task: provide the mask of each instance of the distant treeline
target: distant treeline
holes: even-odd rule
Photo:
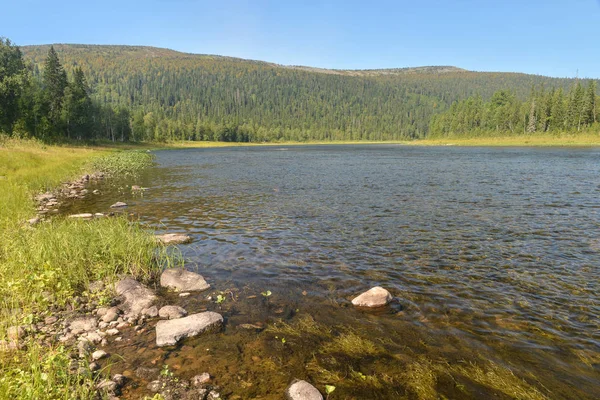
[[[600,132],[600,100],[597,94],[597,85],[596,81],[589,81],[586,87],[580,81],[576,81],[567,94],[562,88],[547,90],[542,87],[537,90],[533,89],[528,99],[521,102],[513,92],[503,90],[495,93],[490,100],[486,102],[479,96],[473,96],[453,104],[446,112],[433,116],[430,127],[430,137],[489,135],[513,134],[553,133],[576,133],[584,131],[590,131]]]
[[[149,47],[70,45],[16,47],[6,38],[0,41],[0,131],[14,135],[36,137],[45,140],[85,140],[100,139],[132,141],[205,140],[249,142],[289,140],[398,140],[478,132],[513,132],[584,129],[591,124],[584,117],[574,127],[571,100],[579,83],[586,103],[588,90],[594,91],[589,82],[512,73],[483,73],[466,71],[451,67],[369,71],[329,71],[287,67],[261,62],[224,57],[187,54]],[[558,104],[564,106],[564,118],[559,106],[548,111],[549,99],[561,98]],[[530,93],[532,87],[546,88]]]
[[[44,141],[106,139],[128,141],[131,137],[131,119],[129,111],[126,107],[114,107],[91,100],[89,87],[81,68],[74,68],[69,79],[54,48],[50,47],[39,77],[34,76],[32,65],[24,62],[21,50],[7,39],[0,38],[0,133],[16,136],[38,138]]]

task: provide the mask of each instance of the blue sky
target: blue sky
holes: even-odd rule
[[[431,65],[452,65],[477,71],[514,71],[562,77],[574,76],[600,78],[600,0],[490,0],[345,1],[231,0],[212,1],[190,0],[108,0],[102,1],[62,0],[1,0],[0,33],[19,45],[57,43],[120,44],[159,46],[192,53],[217,54],[269,61],[284,64],[349,69],[386,68]]]

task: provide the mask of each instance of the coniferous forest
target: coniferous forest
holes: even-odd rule
[[[580,79],[564,79],[514,73],[472,72],[453,67],[430,67],[378,70],[329,70],[290,66],[218,56],[186,54],[159,48],[127,46],[67,45],[17,47],[7,39],[1,39],[0,47],[0,131],[14,136],[39,138],[46,141],[75,140],[148,141],[194,140],[235,141],[243,142],[329,140],[400,140],[433,137],[481,135],[512,135],[548,132],[577,132],[598,131],[598,89],[595,81]]]

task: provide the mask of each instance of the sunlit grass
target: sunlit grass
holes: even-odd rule
[[[110,174],[129,175],[152,163],[152,157],[144,152],[120,152],[113,149],[49,146],[33,141],[20,141],[0,139],[0,341],[6,337],[6,329],[10,326],[35,322],[35,315],[41,315],[53,306],[62,306],[76,296],[83,295],[89,282],[99,279],[111,284],[121,274],[128,274],[147,280],[165,266],[180,261],[164,248],[157,248],[153,236],[125,217],[79,221],[57,216],[32,228],[24,221],[35,215],[33,198],[35,194],[55,187],[62,182],[79,177],[86,171],[99,170]],[[0,399],[84,399],[94,397],[91,378],[68,373],[68,349],[43,347],[32,339],[26,342],[26,350],[0,352]]]
[[[510,147],[514,146],[537,147],[554,146],[558,147],[563,146],[570,146],[574,147],[581,146],[585,147],[600,146],[600,133],[583,133],[581,134],[542,134],[520,135],[491,137],[493,136],[442,138],[416,140],[409,143],[413,145],[442,146],[447,145],[464,146],[506,146]]]

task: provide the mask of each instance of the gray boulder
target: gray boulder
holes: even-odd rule
[[[170,245],[183,244],[191,242],[192,238],[188,235],[175,233],[168,233],[166,234],[156,235],[155,237],[158,242],[164,245]]]
[[[127,277],[119,281],[115,286],[116,294],[121,297],[122,303],[120,307],[125,313],[127,317],[138,317],[144,309],[151,307],[157,298],[153,291],[140,283],[131,277]]]
[[[172,305],[168,305],[163,307],[159,310],[158,315],[162,318],[171,319],[175,319],[184,317],[187,315],[187,311],[181,307]]]
[[[97,321],[95,317],[82,317],[74,319],[70,322],[69,327],[71,331],[82,331],[86,332],[95,330],[97,326]]]
[[[161,286],[173,289],[179,292],[198,291],[202,291],[208,289],[210,286],[201,275],[182,269],[167,269],[162,274],[160,280]]]
[[[216,331],[223,325],[223,318],[220,314],[213,312],[208,311],[195,314],[182,318],[170,320],[162,320],[157,323],[156,328],[156,342],[158,347],[174,345],[182,338],[193,337],[205,332]]]
[[[392,295],[385,289],[380,287],[374,287],[351,300],[352,304],[359,307],[370,307],[368,308],[381,307],[387,305],[392,299]]]
[[[303,380],[294,380],[286,390],[285,394],[287,400],[323,400],[323,397],[319,391],[313,386],[307,382]]]

